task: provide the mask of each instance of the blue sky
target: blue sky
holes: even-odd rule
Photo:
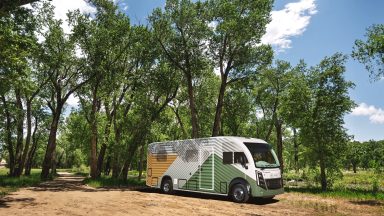
[[[267,28],[267,34],[263,37],[263,42],[272,44],[276,52],[275,58],[288,61],[295,66],[301,58],[310,65],[317,65],[326,55],[327,57],[339,51],[350,56],[355,39],[363,39],[367,28],[373,24],[384,23],[384,0],[275,0],[272,16],[272,21]],[[346,78],[356,84],[356,88],[350,91],[351,98],[356,102],[357,106],[352,113],[345,116],[345,126],[350,134],[357,140],[364,141],[371,139],[380,140],[384,139],[384,80],[374,82],[370,81],[368,72],[366,72],[363,66],[350,57],[346,66]],[[165,6],[165,0],[114,0],[119,5],[121,10],[129,15],[133,23],[145,24],[147,16],[157,7]],[[76,0],[69,0],[65,1],[53,0],[54,4],[61,5],[62,10],[66,9],[63,4],[70,5],[71,9],[78,6],[86,12],[91,10]]]

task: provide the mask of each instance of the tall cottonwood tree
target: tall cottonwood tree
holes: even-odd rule
[[[73,23],[77,42],[83,54],[82,59],[89,66],[85,72],[86,79],[90,78],[89,82],[82,89],[79,96],[84,113],[92,131],[91,136],[91,150],[90,157],[91,177],[94,178],[100,176],[102,163],[104,159],[107,143],[103,143],[99,153],[97,151],[97,146],[99,138],[98,130],[99,114],[103,97],[110,81],[107,77],[113,70],[113,64],[120,64],[125,61],[131,49],[130,48],[135,41],[131,38],[132,32],[129,20],[127,16],[118,11],[117,6],[108,1],[100,1],[96,0],[91,2],[93,3],[97,11],[94,19],[89,19],[89,15],[83,15],[78,11],[72,15],[71,19]]]
[[[52,114],[52,119],[50,127],[50,132],[45,155],[42,166],[41,179],[47,179],[51,168],[56,147],[56,137],[61,115],[63,111],[65,104],[69,97],[71,95],[88,81],[90,79],[84,79],[83,74],[86,66],[76,57],[74,38],[70,35],[65,34],[61,26],[61,21],[53,19],[53,8],[45,3],[47,20],[46,21],[47,32],[43,33],[44,40],[42,43],[42,50],[39,56],[40,61],[38,69],[44,73],[45,77],[49,77],[49,81],[46,90],[43,94],[49,108]]]
[[[289,63],[281,60],[277,60],[274,66],[262,71],[259,76],[261,77],[259,85],[264,86],[263,91],[262,99],[259,99],[264,102],[264,109],[267,108],[271,111],[270,119],[270,124],[269,124],[265,139],[267,141],[269,140],[272,133],[274,127],[276,135],[277,153],[278,158],[280,162],[281,167],[282,171],[284,167],[283,150],[283,125],[284,121],[283,117],[280,113],[282,108],[281,103],[285,95],[285,92],[290,90],[287,87],[290,81],[287,75],[291,72],[291,67]]]
[[[299,137],[301,132],[300,128],[304,127],[306,110],[308,109],[307,104],[311,99],[311,93],[307,75],[309,74],[307,65],[302,59],[287,75],[288,82],[285,90],[281,99],[281,106],[279,110],[280,114],[283,118],[285,120],[285,124],[292,129],[293,137],[293,146],[294,150],[293,157],[295,171],[298,172],[299,170]]]
[[[188,92],[188,99],[191,118],[191,122],[192,130],[191,137],[195,138],[199,137],[199,123],[195,99],[194,80],[199,77],[201,73],[207,65],[207,61],[204,57],[204,53],[207,49],[206,44],[208,29],[204,18],[205,14],[206,3],[198,2],[195,3],[190,0],[167,0],[164,11],[159,8],[155,9],[149,18],[151,26],[157,40],[166,56],[173,66],[179,69],[184,76]]]
[[[332,183],[332,177],[339,172],[341,155],[344,151],[349,138],[344,127],[344,115],[352,110],[354,103],[350,98],[348,91],[355,85],[344,78],[346,56],[339,53],[337,53],[330,57],[326,57],[316,66],[310,69],[310,75],[311,99],[307,105],[305,120],[305,124],[301,129],[301,133],[304,145],[306,146],[308,156],[313,159],[310,161],[312,166],[318,166],[320,169],[321,190],[325,191],[329,188],[329,184]]]
[[[1,84],[0,91],[5,118],[7,119],[5,124],[6,132],[6,145],[9,153],[10,175],[15,176],[20,176],[24,168],[25,160],[29,147],[31,135],[31,105],[33,100],[42,87],[39,83],[42,83],[36,77],[32,78],[33,70],[31,64],[34,57],[34,52],[37,47],[37,40],[35,32],[38,25],[38,19],[34,17],[30,9],[18,8],[8,12],[6,16],[0,18],[0,57],[2,60],[0,63],[0,78]],[[25,117],[27,117],[27,132],[26,141],[24,144],[24,125]],[[14,146],[13,133],[14,129],[16,132],[16,140]]]
[[[209,48],[209,54],[210,58],[220,73],[221,82],[217,100],[215,119],[213,125],[212,132],[212,136],[218,136],[220,131],[223,106],[225,93],[228,85],[251,77],[257,73],[259,68],[267,65],[271,62],[272,56],[272,50],[270,46],[266,45],[261,45],[261,38],[265,33],[266,26],[270,21],[270,12],[272,8],[273,0],[263,0],[259,1],[249,0],[244,1],[242,0],[231,1],[227,0],[211,0],[206,3],[208,3],[208,11],[209,17],[207,21],[211,27],[211,33],[208,38]]]

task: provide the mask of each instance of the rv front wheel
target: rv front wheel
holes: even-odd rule
[[[162,184],[161,188],[163,193],[170,194],[173,192],[173,187],[171,179],[165,179]]]
[[[246,187],[242,184],[237,184],[233,186],[231,195],[234,202],[240,203],[244,203],[248,201],[249,197],[248,191],[247,191]]]

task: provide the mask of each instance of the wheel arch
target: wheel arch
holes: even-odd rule
[[[239,177],[235,178],[230,182],[229,187],[228,193],[229,195],[232,191],[233,186],[237,184],[241,184],[245,185],[246,189],[247,187],[248,193],[248,194],[252,195],[251,190],[251,186],[248,182],[248,181],[243,178]]]
[[[161,180],[160,188],[161,186],[165,180],[169,180],[167,179],[171,180],[172,183],[172,178],[168,175],[164,175]]]

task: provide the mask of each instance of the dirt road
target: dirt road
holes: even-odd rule
[[[69,174],[62,173],[61,176],[53,181],[46,182],[37,187],[25,188],[10,194],[0,200],[0,215],[92,215],[384,215],[384,203],[380,203],[372,201],[351,201],[344,199],[319,198],[318,196],[307,195],[296,193],[288,193],[278,196],[273,201],[253,200],[246,204],[237,204],[230,201],[225,197],[183,192],[176,193],[175,195],[164,195],[155,190],[149,189],[138,191],[119,189],[94,189],[82,184],[82,177],[76,177]]]

